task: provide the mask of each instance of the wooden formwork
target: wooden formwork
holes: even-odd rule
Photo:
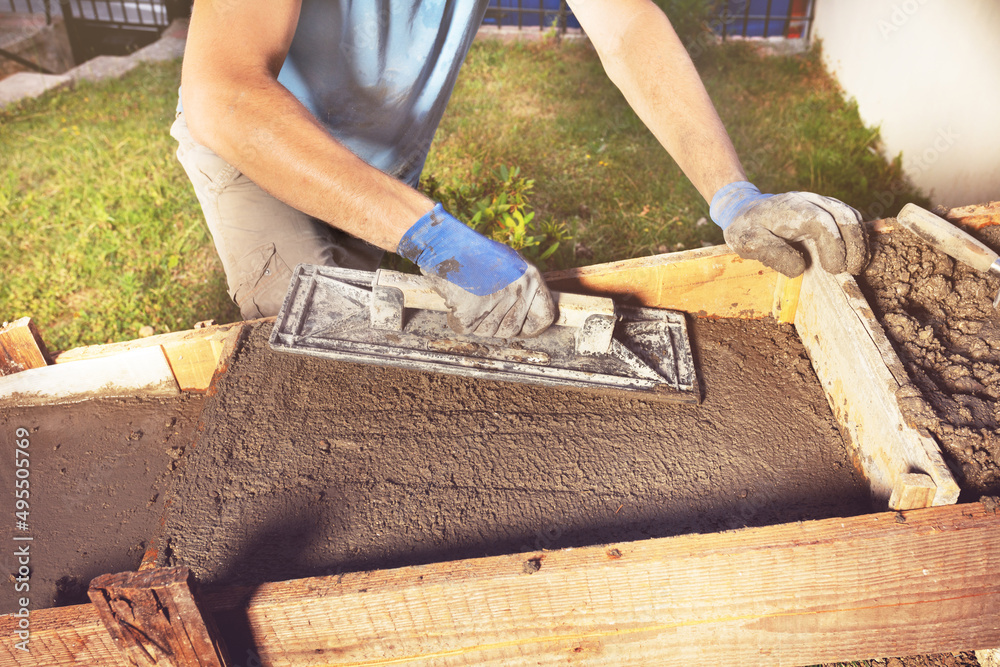
[[[206,619],[187,619],[204,644],[214,614],[236,610],[245,618],[257,650],[253,656],[233,656],[232,664],[290,665],[477,664],[677,664],[801,665],[866,657],[987,648],[1000,644],[1000,522],[994,509],[979,503],[955,505],[959,490],[932,436],[907,424],[898,402],[911,388],[903,368],[853,278],[812,270],[791,281],[758,264],[716,247],[547,274],[553,289],[609,295],[643,305],[680,310],[697,317],[773,318],[796,326],[858,467],[869,481],[875,502],[889,511],[862,516],[571,549],[437,563],[423,566],[313,578],[214,591],[184,608]],[[134,646],[173,631],[155,614],[156,633],[142,632],[142,618],[126,621],[135,631],[123,639],[99,604],[31,611],[32,652],[18,654],[5,639],[0,657],[25,665],[227,664],[223,649],[197,662]],[[234,324],[69,351],[55,357],[57,369],[101,358],[109,364],[138,349],[155,349],[165,358],[177,390],[211,391],[211,375],[223,372],[242,325]],[[0,637],[12,637],[18,619],[0,616]],[[155,580],[178,587],[186,575],[174,572]],[[13,376],[0,379],[0,400],[11,394]],[[21,391],[23,401],[53,400]],[[91,589],[95,602],[112,599]],[[52,366],[22,373],[52,373]]]

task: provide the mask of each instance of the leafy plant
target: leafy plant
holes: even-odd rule
[[[426,177],[421,184],[428,196],[441,202],[453,215],[467,222],[469,226],[494,240],[509,245],[544,270],[545,264],[572,236],[565,223],[551,218],[538,222],[528,200],[534,188],[535,181],[522,176],[519,167],[502,165],[484,175],[480,163],[473,168],[470,179],[456,186],[442,186],[433,175]]]
[[[717,17],[720,11],[727,3],[719,0],[656,0],[656,2],[668,17],[681,40],[686,42],[701,35],[709,30],[708,25],[713,18]]]

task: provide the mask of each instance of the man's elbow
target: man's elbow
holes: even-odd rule
[[[216,122],[222,111],[223,104],[219,98],[218,92],[210,84],[204,83],[196,78],[184,76],[182,80],[180,95],[185,120],[193,140],[212,149],[216,135]]]
[[[599,55],[606,72],[617,83],[623,76],[628,76],[635,60],[663,48],[659,38],[664,34],[664,30],[672,30],[668,19],[661,9],[651,2],[634,2],[629,4],[604,26],[597,37],[591,37],[592,42]]]

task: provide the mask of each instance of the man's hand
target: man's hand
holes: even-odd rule
[[[507,246],[489,239],[471,229],[446,212],[439,203],[415,224],[401,237],[397,253],[417,264],[426,276],[431,277],[434,288],[444,298],[450,310],[448,324],[458,333],[489,337],[537,336],[551,325],[557,314],[553,300],[537,268],[527,262],[515,251]]]
[[[836,199],[805,192],[792,192],[776,195],[763,194],[749,182],[738,181],[721,188],[711,200],[711,218],[723,228],[726,243],[743,258],[756,260],[789,277],[796,277],[805,270],[805,257],[792,243],[811,242],[824,269],[831,273],[859,273],[868,264],[869,252],[860,212]]]

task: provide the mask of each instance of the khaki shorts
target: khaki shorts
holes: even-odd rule
[[[178,142],[177,156],[193,185],[227,277],[229,295],[239,307],[244,320],[276,315],[287,291],[292,269],[299,263],[333,266],[371,271],[377,268],[384,254],[382,250],[295,209],[269,195],[243,174],[208,148],[195,143],[180,112],[171,129],[171,134]]]

